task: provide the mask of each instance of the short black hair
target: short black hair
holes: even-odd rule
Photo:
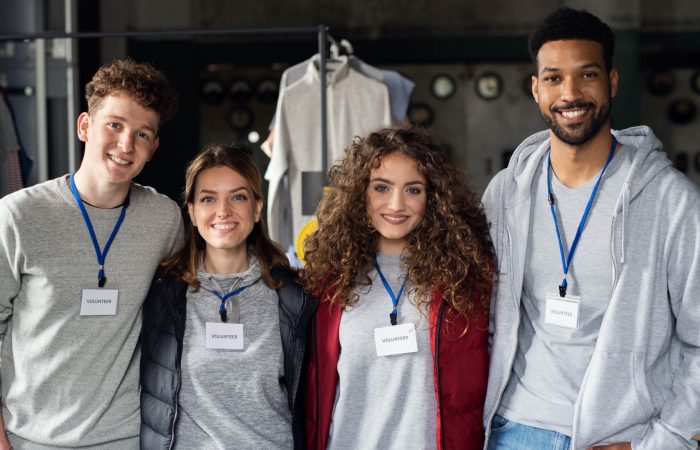
[[[603,47],[603,58],[608,72],[612,69],[612,65],[615,42],[615,37],[610,27],[594,15],[586,11],[564,7],[557,10],[545,18],[530,34],[528,43],[530,56],[533,62],[537,67],[537,56],[540,49],[543,45],[551,41],[566,40],[585,40],[597,42]]]

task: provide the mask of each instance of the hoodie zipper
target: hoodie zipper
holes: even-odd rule
[[[168,448],[170,450],[173,448],[175,439],[175,426],[178,416],[179,393],[181,385],[181,367],[177,368],[178,370],[178,375],[176,379],[177,385],[175,391],[175,401],[173,418],[171,424],[171,436]],[[181,364],[181,361],[184,344],[184,331],[186,324],[186,297],[187,289],[184,293],[185,297],[185,304],[182,321],[182,339],[179,344],[178,352],[178,356],[176,364]],[[174,298],[177,295],[173,295]]]
[[[512,252],[513,248],[511,234],[507,221],[504,216],[506,232],[508,239],[509,254],[507,259],[509,262],[509,268],[511,280],[511,292],[513,300],[518,298],[515,294],[514,288],[515,280],[513,269]],[[499,387],[499,393],[495,403],[494,404],[494,409],[488,413],[489,415],[487,426],[490,438],[491,423],[501,401],[510,376],[510,373],[503,383]],[[517,335],[519,331],[520,321],[521,323],[519,304],[516,304],[516,308],[519,312],[517,321],[516,332],[516,344],[510,355],[508,367],[509,367],[509,372],[512,372],[512,368],[517,351]]]
[[[167,447],[171,450],[173,448],[174,444],[175,429],[175,425],[178,415],[178,402],[176,399],[174,410],[174,414],[173,419],[171,424],[171,428],[172,432],[169,447]],[[179,398],[180,382],[178,379],[178,385],[176,389],[175,398]]]
[[[608,315],[608,310],[619,279],[618,275],[619,271],[615,248],[615,228],[619,215],[614,215],[611,226],[611,238],[610,242],[613,268],[613,280],[612,280],[610,297],[606,311],[603,316],[599,330],[604,329]],[[578,400],[575,405],[574,414],[574,421],[572,429],[571,449],[576,449],[576,444],[578,432],[578,422],[576,419],[581,407],[580,402],[587,385],[588,376],[590,369],[590,362],[587,368],[579,391]],[[592,361],[598,347],[596,346],[591,356],[591,361]],[[622,208],[626,208],[628,206],[623,203]],[[625,189],[627,185],[623,185],[623,189]],[[620,250],[624,253],[624,248]],[[624,222],[622,226],[624,227]]]

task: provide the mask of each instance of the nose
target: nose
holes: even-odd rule
[[[563,101],[572,101],[581,99],[581,92],[579,84],[577,79],[573,77],[566,77],[563,81],[561,85],[562,90],[561,95]]]
[[[232,213],[232,209],[230,204],[226,201],[222,201],[218,203],[217,212],[217,217],[227,217],[231,215]]]
[[[405,205],[404,192],[400,189],[394,189],[390,195],[388,206],[390,210],[395,211],[401,211],[405,209]]]
[[[120,134],[118,145],[121,150],[126,153],[131,153],[134,149],[134,137],[129,133],[124,132]]]

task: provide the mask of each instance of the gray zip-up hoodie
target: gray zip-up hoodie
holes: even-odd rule
[[[634,450],[697,449],[697,443],[690,438],[700,432],[700,189],[672,167],[659,141],[648,127],[641,126],[612,132],[621,144],[635,148],[636,152],[611,219],[613,267],[612,294],[599,333],[594,352],[584,377],[575,405],[572,442],[572,449],[577,450],[591,446],[630,441]],[[536,169],[549,149],[549,130],[529,136],[515,151],[508,166],[490,182],[483,199],[498,260],[499,275],[491,306],[492,357],[484,417],[488,444],[491,423],[511,373],[517,347],[518,329],[522,312],[520,300],[531,204],[531,186]]]

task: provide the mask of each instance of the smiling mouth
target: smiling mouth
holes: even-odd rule
[[[408,220],[408,216],[402,215],[398,216],[392,215],[387,215],[385,214],[381,217],[390,224],[397,225],[398,225],[402,224]]]
[[[579,117],[583,115],[588,111],[584,109],[579,109],[577,110],[576,110],[559,111],[562,116],[567,119],[574,119]]]
[[[124,160],[113,155],[109,154],[108,153],[108,158],[115,163],[119,165],[127,166],[132,164],[132,162],[127,160]]]
[[[213,224],[212,227],[213,228],[217,230],[230,230],[235,228],[237,224],[233,223],[229,223],[231,224]]]
[[[560,114],[564,119],[570,120],[574,120],[579,118],[583,116],[588,112],[593,109],[594,105],[592,103],[578,100],[570,102],[551,108],[552,112]]]

